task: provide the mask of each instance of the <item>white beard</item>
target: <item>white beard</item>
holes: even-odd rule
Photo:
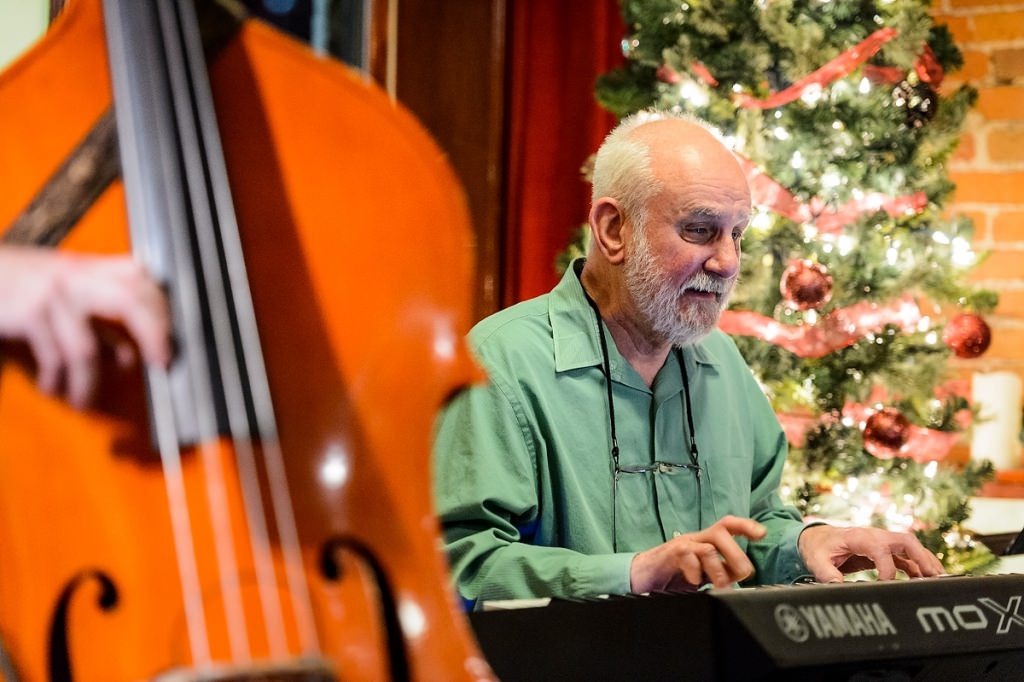
[[[631,252],[627,254],[624,270],[625,284],[634,304],[646,323],[659,341],[667,341],[677,347],[685,347],[699,342],[714,329],[721,313],[727,306],[736,278],[726,279],[700,271],[678,288],[672,287],[658,270],[656,260],[645,235],[645,226],[639,225],[633,232]],[[719,293],[718,300],[701,300],[682,303],[681,298],[687,289]]]

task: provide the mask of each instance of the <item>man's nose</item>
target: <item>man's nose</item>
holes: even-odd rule
[[[716,240],[713,252],[705,263],[705,270],[727,279],[732,278],[737,274],[739,266],[739,247],[737,242],[731,238],[731,234],[726,234]]]

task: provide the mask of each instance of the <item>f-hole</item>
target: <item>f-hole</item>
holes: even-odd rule
[[[99,585],[100,591],[96,604],[102,611],[110,611],[117,606],[119,598],[117,589],[113,581],[98,568],[81,572],[69,581],[62,591],[56,605],[51,623],[49,639],[49,679],[53,682],[71,682],[73,679],[68,638],[68,623],[70,607],[73,597],[86,582],[94,582]]]
[[[365,561],[371,570],[380,596],[379,604],[381,619],[384,625],[390,670],[390,679],[397,682],[409,680],[409,664],[404,644],[404,640],[398,617],[394,593],[383,568],[369,549],[356,541],[339,537],[335,537],[324,544],[320,552],[319,569],[321,574],[327,581],[336,582],[341,581],[343,569],[336,559],[337,552],[344,550],[352,551]]]

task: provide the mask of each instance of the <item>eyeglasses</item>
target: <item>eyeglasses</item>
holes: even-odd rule
[[[619,464],[619,449],[613,434],[612,439],[613,444],[611,454],[613,466],[612,499],[612,538],[613,552],[618,552],[617,534],[618,502],[617,504],[619,480],[624,476],[650,475],[664,475],[673,476],[686,472],[692,472],[695,477],[697,495],[696,500],[698,523],[698,529],[703,528],[702,501],[702,469],[698,462],[698,457],[691,419],[689,424],[691,437],[690,463],[667,462],[658,460],[648,464],[630,465]],[[654,512],[658,518],[659,526],[664,529],[661,519],[657,485],[653,488],[654,502]],[[689,405],[688,383],[684,378],[685,405]],[[684,375],[686,371],[681,352],[677,357]],[[610,416],[611,433],[614,433],[614,416]],[[691,410],[687,410],[688,416]]]
[[[615,464],[615,475],[617,479],[622,474],[646,474],[650,473],[665,474],[673,474],[684,471],[693,471],[699,478],[700,474],[701,468],[698,464],[686,464],[670,462],[656,461],[652,463],[644,465],[623,465]]]

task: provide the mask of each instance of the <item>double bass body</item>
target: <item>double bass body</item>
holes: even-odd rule
[[[10,660],[23,679],[136,680],[202,665],[225,673],[265,665],[297,669],[316,660],[343,679],[476,679],[489,675],[450,596],[431,506],[428,458],[433,415],[446,396],[473,378],[474,368],[461,339],[468,326],[472,268],[467,211],[459,188],[443,156],[413,119],[362,79],[255,22],[247,22],[210,65],[210,79],[301,549],[301,570],[309,590],[315,647],[303,642],[301,610],[278,578],[281,623],[269,623],[256,577],[261,554],[283,576],[286,561],[274,540],[282,530],[269,520],[270,543],[251,540],[239,485],[236,447],[221,436],[183,449],[181,461],[198,576],[198,595],[182,589],[163,470],[150,442],[142,377],[137,371],[106,374],[94,409],[83,414],[37,393],[25,368],[5,361],[0,378],[0,637]],[[0,225],[10,224],[73,148],[112,105],[100,0],[76,0],[37,46],[0,76]],[[59,247],[100,254],[130,250],[122,184],[116,181],[93,205]],[[190,598],[202,601],[209,661],[195,655],[183,604]],[[225,474],[222,493],[229,534],[206,494],[211,457]],[[227,591],[218,552],[226,542],[237,559]],[[244,609],[244,633],[232,632],[233,604]],[[259,481],[264,494],[272,483],[264,470]]]

